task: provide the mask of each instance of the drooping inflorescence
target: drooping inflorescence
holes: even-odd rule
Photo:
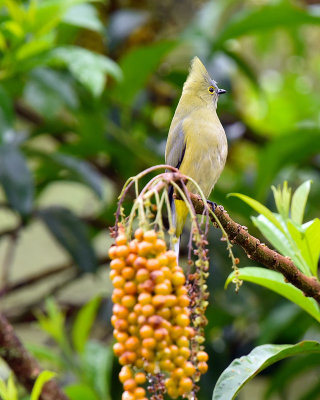
[[[208,294],[206,282],[209,272],[209,261],[207,255],[207,235],[208,209],[199,224],[185,182],[192,179],[182,175],[174,168],[167,166],[157,166],[145,171],[137,176],[129,179],[120,195],[116,217],[116,224],[113,234],[116,243],[109,249],[110,263],[110,277],[114,287],[112,298],[114,304],[111,322],[114,328],[115,343],[113,348],[122,367],[119,377],[124,389],[121,400],[163,400],[166,393],[169,398],[175,399],[181,396],[190,400],[196,400],[200,376],[208,371],[208,356],[204,349],[204,328],[207,323],[205,313],[208,302]],[[172,244],[175,240],[175,230],[172,218],[168,190],[170,186],[174,187],[175,192],[187,205],[191,219],[191,234],[189,244],[188,273],[178,264],[177,255],[173,250],[169,250],[165,238],[169,238]],[[139,179],[148,173],[160,167],[171,169],[172,173],[167,172],[156,176],[139,192]],[[122,204],[131,187],[135,187],[135,199],[129,215],[125,214]],[[133,226],[137,222],[139,226],[132,236]],[[192,181],[199,193],[202,193],[196,182]],[[202,201],[207,201],[201,194]]]

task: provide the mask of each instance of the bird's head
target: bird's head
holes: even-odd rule
[[[216,108],[219,95],[227,92],[223,89],[219,89],[216,82],[212,79],[204,66],[198,57],[194,57],[191,63],[191,66],[189,74],[184,86],[183,90],[190,95],[199,98],[203,101],[209,104],[213,103]]]

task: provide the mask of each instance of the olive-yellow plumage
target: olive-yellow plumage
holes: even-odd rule
[[[205,196],[209,196],[225,165],[227,154],[227,141],[225,133],[216,112],[218,96],[226,91],[219,89],[215,81],[211,79],[206,69],[199,59],[197,56],[192,60],[190,72],[183,88],[182,94],[173,118],[169,131],[165,155],[166,163],[178,168],[184,174],[194,179],[199,185]],[[187,208],[182,200],[174,200],[176,232],[176,236],[180,237],[188,213]],[[197,192],[193,184],[186,184],[190,192]]]

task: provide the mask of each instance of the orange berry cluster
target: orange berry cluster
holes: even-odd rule
[[[167,251],[165,241],[159,238],[154,230],[144,231],[140,228],[135,231],[135,239],[128,242],[124,230],[120,227],[115,246],[110,247],[111,269],[110,275],[114,288],[112,298],[113,304],[113,315],[111,321],[114,328],[114,336],[117,341],[114,346],[114,352],[119,358],[119,363],[123,365],[120,375],[120,380],[123,384],[124,390],[122,400],[146,399],[146,390],[141,386],[145,382],[147,373],[153,375],[161,373],[166,373],[165,388],[169,396],[174,399],[180,396],[187,396],[194,388],[194,376],[207,372],[207,354],[200,350],[190,362],[192,350],[190,344],[196,332],[190,325],[189,299],[185,283],[186,279],[182,268],[178,266],[175,251]]]

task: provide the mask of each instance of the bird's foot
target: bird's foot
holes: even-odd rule
[[[217,206],[217,205],[216,203],[209,200],[207,200],[208,205],[211,207],[213,213],[214,213]]]

